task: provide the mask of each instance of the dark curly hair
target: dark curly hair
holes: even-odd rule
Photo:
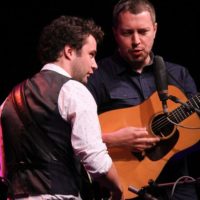
[[[78,17],[72,16],[60,16],[60,17],[54,20],[50,24],[45,27],[44,28],[40,37],[38,48],[38,55],[41,62],[43,64],[56,61],[59,56],[59,53],[64,49],[65,45],[69,45],[77,50],[80,50],[85,43],[86,38],[90,35],[92,35],[96,40],[98,44],[103,38],[104,33],[101,29],[101,27],[97,26],[93,20],[89,19],[83,19]]]

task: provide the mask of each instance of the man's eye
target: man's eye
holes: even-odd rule
[[[133,33],[129,32],[122,32],[122,35],[125,36],[129,36]]]
[[[140,29],[139,34],[144,35],[145,35],[150,31],[146,30],[141,30]]]
[[[91,53],[90,56],[92,58],[94,58],[96,54],[95,53]]]

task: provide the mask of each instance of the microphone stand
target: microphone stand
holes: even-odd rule
[[[181,178],[185,178],[184,180],[177,182],[178,181],[172,182],[161,183],[157,184],[154,180],[150,180],[148,184],[148,185],[145,186],[139,189],[138,189],[133,186],[129,186],[128,189],[129,191],[135,193],[133,194],[137,194],[140,198],[141,197],[146,200],[159,200],[151,194],[146,191],[152,191],[150,192],[155,193],[157,189],[158,190],[165,187],[173,187],[177,185],[190,184],[200,184],[200,177],[199,177],[195,179],[191,177],[185,176],[187,177],[179,177]],[[173,195],[172,193],[172,195],[171,198]]]
[[[146,200],[159,200],[157,198],[152,195],[148,193],[147,192],[146,188],[144,187],[140,189],[138,189],[133,186],[129,186],[128,189],[129,191],[133,193],[138,195],[140,197]]]

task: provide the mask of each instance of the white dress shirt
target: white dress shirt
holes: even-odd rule
[[[68,80],[62,87],[59,94],[58,99],[58,107],[60,114],[65,121],[71,123],[72,128],[71,141],[74,152],[76,156],[80,159],[88,173],[93,177],[97,177],[107,172],[111,168],[112,161],[108,153],[106,145],[103,142],[101,136],[101,130],[100,125],[98,119],[97,110],[97,106],[92,96],[86,87],[81,83],[77,81],[73,80]],[[58,66],[54,64],[46,64],[41,70],[51,70],[61,74],[67,77],[71,77],[65,70]],[[58,194],[50,197],[52,199],[80,199],[80,197],[75,197],[63,195]],[[49,195],[39,195],[41,196],[33,197],[26,198],[24,199],[44,200],[49,199]]]

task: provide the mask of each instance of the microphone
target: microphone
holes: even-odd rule
[[[163,111],[166,115],[168,112],[167,102],[168,96],[168,86],[167,73],[165,64],[163,58],[160,56],[155,56],[154,59],[155,62],[154,67],[154,72],[156,85],[159,98],[162,103]]]
[[[159,200],[153,196],[145,191],[144,189],[140,189],[140,190],[132,186],[129,186],[128,189],[129,191],[135,193],[136,194],[140,197],[141,197],[146,200]]]

